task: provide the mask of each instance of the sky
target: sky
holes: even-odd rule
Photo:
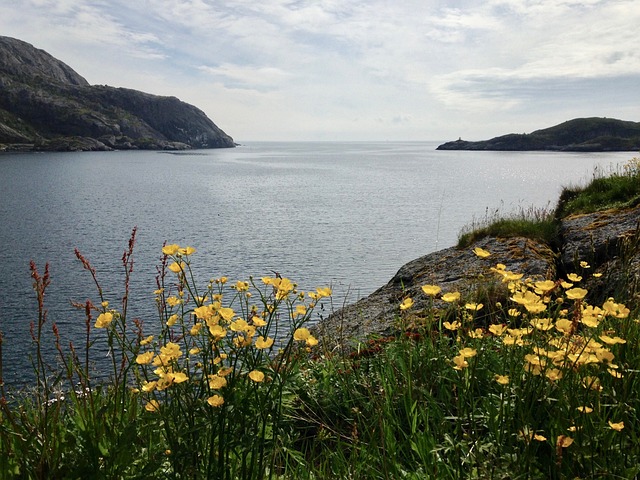
[[[639,0],[110,0],[0,0],[0,34],[21,39],[65,62],[92,84],[103,84],[177,97],[202,109],[216,124],[237,141],[366,141],[481,140],[508,133],[527,133],[579,117],[607,117],[640,122],[640,4]]]

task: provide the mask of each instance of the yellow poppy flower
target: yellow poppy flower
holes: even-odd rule
[[[573,289],[566,290],[565,293],[567,297],[568,298],[572,300],[580,300],[584,298],[587,294],[589,292],[585,289],[581,288],[571,288]]]
[[[207,401],[208,404],[213,407],[218,407],[223,405],[224,403],[224,398],[221,396],[216,394],[208,398]]]
[[[467,310],[477,311],[481,310],[483,308],[483,304],[481,303],[468,303],[464,305]]]
[[[454,369],[459,370],[461,370],[468,367],[468,363],[465,358],[464,356],[460,355],[453,357]]]
[[[582,279],[582,277],[574,273],[571,273],[567,275],[567,279],[571,282],[572,282],[576,283],[581,281]]]
[[[169,256],[177,254],[180,248],[179,245],[175,244],[168,244],[170,245],[165,245],[162,249],[162,253]]]
[[[494,376],[496,382],[502,385],[507,385],[509,382],[510,381],[509,376],[503,375],[497,375],[496,373],[495,378]]]
[[[573,442],[574,440],[571,438],[565,435],[560,435],[559,437],[558,435],[556,442],[556,446],[562,448],[566,448],[570,446]]]
[[[145,406],[145,410],[149,412],[154,412],[158,410],[160,406],[157,400],[150,400]]]
[[[413,299],[409,297],[407,297],[401,302],[400,306],[400,310],[404,311],[412,307],[414,303]]]
[[[623,421],[615,423],[608,421],[608,423],[612,430],[621,431],[623,428],[624,430],[624,423]]]
[[[274,339],[269,337],[265,340],[263,336],[259,336],[256,341],[254,346],[258,349],[265,349],[269,348],[273,345],[274,341]]]
[[[106,328],[113,320],[113,314],[110,312],[104,312],[106,313],[101,313],[98,317],[95,324],[95,328]]]
[[[450,292],[445,294],[441,297],[443,301],[450,303],[451,303],[455,302],[459,300],[461,295],[459,292]]]
[[[151,363],[153,359],[154,355],[154,351],[151,351],[137,355],[136,359],[136,363],[141,365],[145,365]]]
[[[459,355],[465,358],[468,358],[476,356],[477,352],[477,350],[469,347],[465,347],[459,351]]]
[[[486,258],[490,256],[491,254],[490,252],[480,247],[475,247],[473,250],[474,254],[480,258]]]
[[[434,296],[438,295],[441,291],[440,287],[436,285],[423,285],[421,288],[423,292],[424,293],[429,296]]]
[[[254,370],[248,373],[248,375],[251,380],[257,383],[263,382],[265,377],[264,373],[258,370]]]
[[[208,376],[208,380],[209,386],[212,390],[217,390],[222,388],[226,386],[227,385],[227,381],[225,377],[215,374]]]
[[[493,324],[489,326],[489,331],[493,334],[497,336],[501,336],[506,330],[507,326],[503,324]]]

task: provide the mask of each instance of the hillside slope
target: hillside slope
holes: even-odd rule
[[[91,85],[70,67],[47,53],[21,40],[0,36],[0,150],[85,150],[218,148],[235,146],[233,139],[214,124],[201,110],[174,97],[163,97],[129,89]]]

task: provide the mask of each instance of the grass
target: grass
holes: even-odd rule
[[[640,158],[633,158],[620,169],[607,173],[596,170],[590,183],[583,187],[565,187],[561,193],[556,216],[560,218],[575,214],[588,213],[611,208],[622,208],[637,205],[640,201]]]
[[[499,209],[491,213],[487,211],[484,218],[473,222],[461,231],[458,241],[458,247],[465,248],[479,239],[489,236],[506,238],[510,237],[521,236],[540,241],[554,247],[558,240],[558,229],[560,220],[570,215],[585,214],[607,209],[632,207],[640,204],[640,158],[633,158],[620,168],[607,172],[600,169],[596,169],[590,182],[584,186],[565,187],[562,191],[556,208],[535,208],[521,209],[517,212],[509,215],[502,215]]]
[[[79,306],[87,329],[84,345],[63,347],[57,327],[48,322],[45,301],[50,276],[31,265],[38,310],[32,329],[32,359],[37,381],[30,389],[12,393],[0,382],[0,478],[60,478],[379,479],[487,479],[636,478],[640,473],[640,347],[640,313],[632,298],[616,298],[593,306],[581,285],[588,282],[591,267],[583,263],[579,272],[556,279],[532,281],[499,265],[500,259],[480,251],[487,270],[467,296],[452,296],[446,310],[416,310],[407,298],[398,304],[396,337],[373,338],[347,357],[326,352],[305,326],[330,292],[327,287],[301,293],[290,279],[271,277],[232,282],[222,276],[199,286],[190,271],[198,253],[192,248],[165,244],[154,295],[158,313],[155,323],[128,319],[129,278],[133,270],[134,231],[121,263],[126,275],[120,303],[103,296],[97,272],[80,252],[76,252],[79,262],[96,283],[95,299]],[[101,343],[108,345],[108,380],[94,379],[90,353]],[[60,367],[45,364],[44,348],[56,349]],[[479,303],[487,289],[500,292],[501,302]],[[428,299],[443,298],[435,285],[421,290]],[[54,332],[54,346],[43,345],[44,332]]]

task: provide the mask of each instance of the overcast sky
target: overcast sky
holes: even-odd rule
[[[131,88],[161,95],[173,95],[202,109],[215,123],[239,142],[255,140],[424,140],[483,139],[507,133],[526,133],[577,117],[594,116],[640,121],[640,2],[636,0],[448,0],[0,0],[0,34],[24,40],[64,61],[91,83]]]

